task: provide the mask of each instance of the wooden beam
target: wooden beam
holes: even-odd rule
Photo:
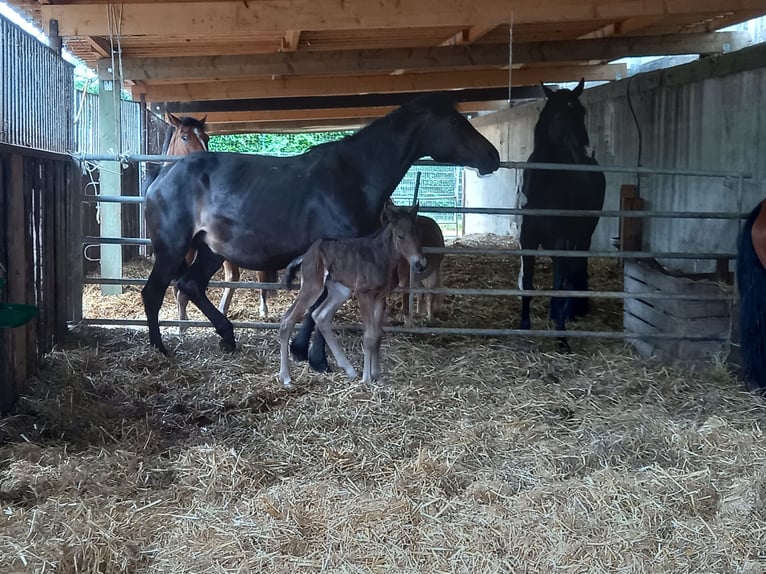
[[[519,0],[511,4],[506,0],[400,0],[395,3],[358,0],[260,0],[256,2],[185,2],[121,3],[118,12],[120,16],[119,31],[122,36],[162,36],[168,33],[170,22],[176,35],[223,35],[245,31],[252,34],[290,30],[348,30],[407,27],[411,28],[447,26],[463,27],[497,25],[509,21],[512,5],[514,26],[530,23],[556,23],[593,20],[623,20],[636,17],[667,17],[683,14],[721,14],[749,10],[764,11],[764,0],[564,0],[553,5],[536,0]],[[102,3],[71,5],[41,5],[42,21],[58,20],[61,36],[106,36],[116,32]]]
[[[498,26],[490,24],[491,25],[473,26],[469,28],[465,28],[456,34],[445,40],[439,45],[443,46],[453,46],[468,45],[473,43],[485,36]]]
[[[351,73],[398,70],[419,70],[505,67],[508,63],[508,47],[504,45],[480,45],[471,46],[376,50],[356,50],[325,52],[300,52],[231,56],[156,58],[122,58],[122,69],[126,80],[231,78],[247,76],[276,76]],[[516,64],[580,60],[598,60],[607,61],[628,56],[646,56],[719,53],[739,49],[750,43],[750,36],[745,32],[714,32],[698,34],[682,34],[640,37],[618,37],[568,41],[523,43],[514,46],[513,59]]]
[[[300,40],[301,30],[288,30],[285,35],[282,39],[281,44],[281,52],[295,52],[298,48]]]
[[[303,77],[190,83],[136,86],[132,92],[145,94],[146,100],[151,102],[230,99],[268,97],[290,97],[320,95],[336,95],[370,93],[415,92],[450,90],[474,87],[499,87],[508,85],[509,75],[506,70],[458,71],[394,75],[371,75],[336,77]],[[587,80],[613,80],[625,77],[628,68],[623,64],[608,64],[595,66],[550,66],[514,70],[512,77],[514,85],[530,85],[542,82],[561,82],[576,81],[583,77]]]
[[[269,122],[273,123],[297,121],[308,122],[336,122],[340,120],[381,117],[399,107],[392,105],[390,106],[371,106],[347,108],[330,108],[252,111],[222,112],[212,112],[206,113],[206,125],[219,130],[218,125]],[[504,100],[487,102],[464,102],[458,104],[458,109],[463,113],[474,113],[480,111],[486,111],[503,109],[508,107],[508,102]]]

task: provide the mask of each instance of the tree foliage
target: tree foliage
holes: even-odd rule
[[[342,131],[303,133],[281,134],[255,133],[251,134],[211,135],[209,142],[209,151],[218,151],[262,154],[283,156],[300,154],[319,144],[340,139],[354,132],[348,130]]]

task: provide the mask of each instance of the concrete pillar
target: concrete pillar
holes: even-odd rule
[[[100,60],[99,68],[99,153],[121,153],[121,123],[120,102],[121,82],[118,69],[112,70],[112,60]],[[100,194],[118,196],[122,195],[121,184],[121,167],[118,161],[103,161],[99,163],[100,177]],[[122,245],[100,245],[100,269],[102,278],[122,278]],[[100,203],[100,225],[102,237],[121,237],[121,203]],[[113,295],[123,293],[123,287],[119,285],[102,285],[102,295]]]

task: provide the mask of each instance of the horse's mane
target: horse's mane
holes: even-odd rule
[[[343,138],[337,142],[355,142],[359,137],[361,133],[381,127],[391,126],[398,128],[409,124],[413,118],[424,113],[430,112],[436,115],[446,115],[455,111],[457,103],[453,96],[448,92],[433,92],[420,95],[415,97],[390,113],[375,120],[358,131]]]

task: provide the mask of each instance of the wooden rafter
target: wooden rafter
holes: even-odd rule
[[[426,27],[453,25],[460,28],[501,24],[510,20],[510,4],[505,0],[400,0],[394,3],[353,0],[260,0],[256,2],[189,2],[121,3],[120,34],[127,36],[160,36],[167,33],[169,22],[173,25],[174,33],[190,35],[220,35],[247,30],[251,33],[293,30],[335,30],[369,28]],[[562,0],[554,7],[538,0],[518,0],[512,4],[514,23],[560,23],[588,20],[618,21],[639,17],[668,17],[681,14],[720,14],[751,10],[762,11],[766,6],[762,0]],[[89,35],[102,36],[110,34],[108,15],[102,3],[71,5],[45,5],[41,7],[43,21],[58,20],[60,35],[65,36]]]
[[[292,97],[314,95],[341,95],[346,94],[412,92],[450,90],[471,87],[499,87],[508,85],[508,72],[504,70],[487,70],[483,71],[467,71],[433,72],[393,76],[387,75],[371,75],[328,77],[304,77],[189,83],[172,85],[144,85],[135,87],[134,92],[144,93],[147,101],[179,101],[232,99],[262,97]],[[516,70],[513,74],[514,85],[528,85],[540,82],[567,81],[576,81],[583,77],[587,80],[613,80],[626,75],[626,66],[621,63],[595,66],[549,66]]]
[[[349,50],[333,52],[303,52],[238,56],[158,58],[123,58],[122,66],[124,78],[135,80],[230,78],[249,76],[276,76],[330,74],[357,74],[363,72],[387,72],[393,70],[419,70],[500,68],[508,65],[508,47],[500,45],[476,45],[469,47],[447,47],[412,49],[370,50]],[[514,46],[513,59],[516,64],[568,61],[608,61],[626,56],[644,56],[698,53],[703,54],[717,53],[746,46],[750,36],[741,32],[717,32],[713,33],[658,36],[641,38],[627,37],[522,44]]]

